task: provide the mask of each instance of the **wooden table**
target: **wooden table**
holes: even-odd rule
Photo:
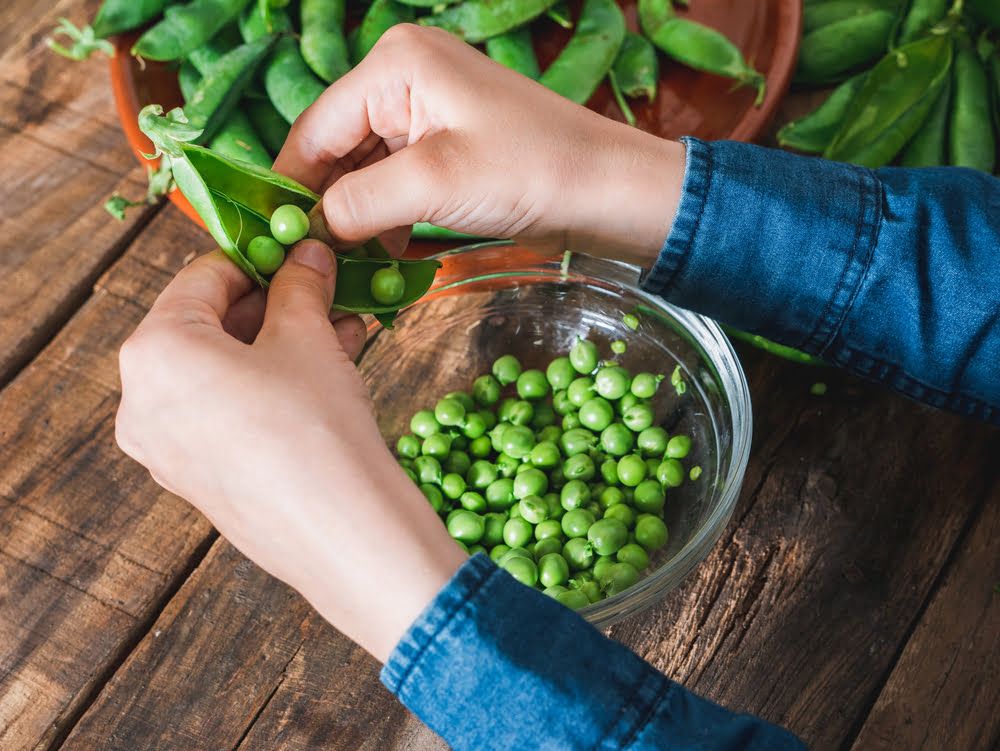
[[[436,749],[444,745],[380,687],[376,662],[319,619],[301,598],[242,558],[192,507],[162,490],[115,447],[113,425],[119,390],[115,353],[159,291],[190,255],[207,247],[210,241],[170,206],[138,210],[123,224],[110,219],[100,205],[113,191],[142,194],[144,180],[115,122],[105,64],[70,64],[46,52],[43,37],[61,15],[81,20],[94,12],[96,1],[8,2],[0,10],[0,606],[0,748],[141,750]],[[714,700],[788,726],[816,748],[988,749],[1000,744],[1000,473],[1000,432],[927,408],[835,372],[797,366],[743,349],[755,405],[755,443],[744,491],[732,523],[705,563],[657,608],[609,632],[670,676]],[[809,386],[820,379],[830,385],[826,397],[810,396]]]

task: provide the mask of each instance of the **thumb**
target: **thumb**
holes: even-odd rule
[[[332,236],[345,243],[359,242],[396,228],[431,219],[441,210],[456,187],[456,171],[463,162],[461,140],[453,134],[440,133],[401,149],[383,159],[344,175],[328,188],[321,202],[323,217]]]
[[[329,328],[329,313],[333,298],[337,266],[331,249],[317,240],[307,239],[295,245],[286,260],[274,275],[269,288],[261,334],[273,333],[275,329],[298,328],[318,322]]]

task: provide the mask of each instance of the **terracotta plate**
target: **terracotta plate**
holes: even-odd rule
[[[640,128],[670,139],[690,134],[705,139],[753,140],[762,132],[788,88],[797,57],[801,20],[801,0],[692,0],[687,16],[721,31],[738,45],[748,59],[767,76],[767,97],[760,107],[753,106],[754,92],[747,88],[734,91],[732,81],[686,68],[661,57],[661,77],[657,96],[653,104],[632,103]],[[135,37],[121,37],[116,45],[116,54],[111,63],[112,80],[119,116],[129,141],[137,155],[152,149],[137,127],[137,112],[148,103],[159,103],[167,109],[182,104],[175,73],[165,66],[147,63],[143,68],[127,53]],[[543,68],[557,55],[572,34],[544,17],[533,26],[539,58]],[[596,111],[619,121],[623,118],[606,84],[598,90],[587,105]],[[637,30],[636,3],[632,0],[620,0],[630,29]],[[198,222],[197,216],[177,190],[170,197],[190,217]]]

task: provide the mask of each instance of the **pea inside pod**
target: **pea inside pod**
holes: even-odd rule
[[[248,255],[249,245],[256,237],[271,235],[270,218],[279,207],[292,205],[307,213],[319,202],[319,196],[295,181],[262,167],[233,160],[192,143],[201,132],[190,125],[180,109],[165,114],[159,105],[148,105],[139,115],[140,128],[155,145],[157,154],[169,162],[177,186],[199,214],[218,245],[237,266],[264,288],[269,281],[258,272]],[[332,308],[356,313],[372,313],[389,327],[396,312],[419,299],[429,288],[441,263],[429,260],[411,261],[383,258],[354,258],[337,254],[338,281]],[[372,279],[378,271],[394,267],[403,280],[403,294],[393,303],[379,302],[372,293]]]

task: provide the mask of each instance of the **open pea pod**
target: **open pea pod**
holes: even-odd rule
[[[319,202],[319,196],[297,182],[263,167],[230,158],[192,143],[200,134],[200,130],[191,126],[179,108],[165,114],[159,105],[149,105],[139,113],[139,126],[156,147],[156,154],[169,161],[175,183],[197,212],[219,246],[238,267],[264,288],[269,280],[258,272],[247,256],[247,248],[253,237],[270,235],[269,217],[281,205],[294,204],[307,213]],[[338,280],[332,308],[343,311],[373,314],[389,328],[397,312],[422,297],[431,286],[440,263],[432,260],[409,261],[390,259],[376,240],[366,245],[368,258],[337,255]],[[388,305],[378,303],[371,294],[371,278],[378,270],[395,264],[405,282],[404,295],[395,303]]]

